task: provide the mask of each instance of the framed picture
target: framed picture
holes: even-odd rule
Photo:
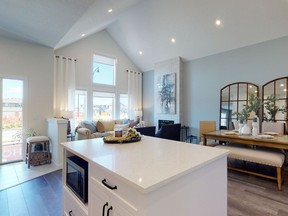
[[[175,114],[176,112],[176,73],[171,73],[173,74],[165,74],[157,78],[157,105],[156,103],[158,113],[165,114]]]

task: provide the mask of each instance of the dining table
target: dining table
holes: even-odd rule
[[[288,150],[288,135],[279,135],[275,133],[272,134],[274,135],[264,134],[260,134],[256,136],[253,136],[250,134],[247,135],[241,134],[235,131],[222,130],[219,130],[210,132],[206,133],[203,133],[203,145],[207,145],[207,140],[216,140],[224,142],[236,143],[246,145],[255,146],[268,147],[268,148],[283,149]]]

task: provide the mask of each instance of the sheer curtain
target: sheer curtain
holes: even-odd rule
[[[71,114],[74,110],[75,90],[75,73],[76,59],[73,59],[61,56],[55,56],[54,75],[54,81],[55,85],[54,92],[54,116],[60,117],[71,118],[71,116],[63,116],[64,112],[67,115]]]
[[[128,71],[127,69],[128,77],[128,115],[129,119],[134,119],[137,112],[137,111],[141,111],[142,113],[142,73],[133,71]]]

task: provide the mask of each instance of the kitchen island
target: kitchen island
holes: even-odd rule
[[[123,144],[105,144],[101,138],[62,143],[60,144],[64,147],[63,176],[63,215],[124,216],[173,216],[184,215],[207,216],[215,215],[223,216],[227,215],[227,157],[228,151],[214,148],[180,142],[145,136],[139,142]],[[88,202],[84,204],[66,185],[66,159],[71,156],[77,156],[88,162]]]

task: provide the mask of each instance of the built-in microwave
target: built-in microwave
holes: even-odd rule
[[[77,156],[71,156],[66,158],[66,184],[74,193],[83,203],[87,203],[88,201],[88,162]]]

